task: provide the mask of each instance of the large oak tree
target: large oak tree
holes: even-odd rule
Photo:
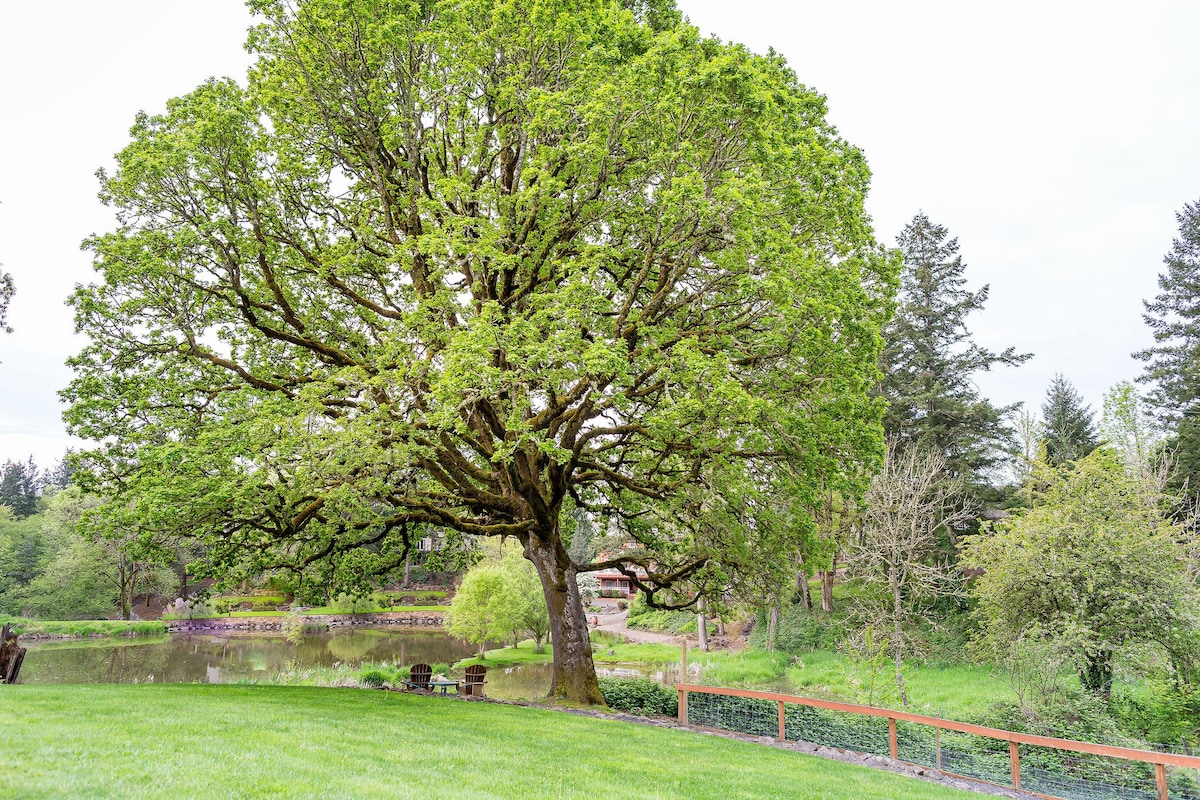
[[[210,569],[226,576],[284,567],[345,586],[361,584],[402,564],[419,527],[439,526],[449,536],[515,536],[538,572],[552,619],[553,696],[601,703],[575,576],[612,566],[629,573],[654,601],[684,605],[779,563],[811,525],[799,510],[828,487],[854,498],[882,449],[879,402],[869,398],[895,269],[876,247],[862,206],[869,176],[864,159],[826,123],[824,99],[802,86],[779,59],[703,38],[665,3],[345,0],[254,1],[261,22],[248,41],[258,58],[246,84],[216,79],[169,103],[164,114],[140,116],[101,194],[118,213],[119,229],[89,241],[102,280],[74,294],[78,326],[92,341],[73,362],[77,376],[66,393],[73,432],[103,442],[89,454],[95,480],[114,494],[109,512],[142,529],[171,528],[203,539]],[[573,509],[586,509],[605,534],[626,536],[632,545],[606,560],[575,563],[561,522]]]

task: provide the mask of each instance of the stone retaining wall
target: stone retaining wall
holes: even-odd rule
[[[379,626],[442,627],[443,616],[436,612],[392,612],[388,613],[349,615],[316,615],[303,617],[304,621],[322,624],[328,629],[351,626]],[[193,620],[164,620],[167,632],[274,631],[280,631],[283,617],[244,617],[240,618],[216,618]]]

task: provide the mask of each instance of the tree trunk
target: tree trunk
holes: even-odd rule
[[[19,647],[17,635],[11,631],[10,625],[6,623],[0,631],[0,682],[9,684],[17,682],[24,657],[27,649]]]
[[[772,652],[775,648],[775,643],[778,626],[780,611],[778,599],[770,610],[768,620],[768,627],[766,649]]]
[[[834,571],[832,570],[820,571],[822,597],[821,598],[821,607],[824,612],[833,612],[833,595]]]
[[[697,619],[698,647],[700,651],[707,652],[709,648],[707,630],[707,623],[704,611],[704,603],[703,598],[699,598],[697,604]]]
[[[894,573],[890,580],[893,599],[893,618],[892,645],[895,668],[895,677],[902,705],[907,707],[907,697],[902,675],[903,657],[903,637],[902,626],[903,612],[901,587]]]
[[[553,673],[549,696],[575,704],[604,705],[593,661],[587,621],[583,609],[572,562],[556,532],[541,535],[532,531],[525,544],[525,557],[534,564],[541,581],[550,621],[550,635],[553,651]]]
[[[407,588],[411,583],[411,573],[410,554],[405,554],[405,566],[403,583],[402,585]]]
[[[813,610],[813,605],[809,586],[807,573],[801,568],[797,573],[796,578],[796,585],[805,609],[809,611]]]
[[[118,585],[120,612],[120,619],[129,621],[131,612],[131,581],[126,567],[123,562],[118,568]]]

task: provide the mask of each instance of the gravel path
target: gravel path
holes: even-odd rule
[[[596,630],[620,634],[635,643],[657,643],[678,644],[680,637],[676,635],[651,632],[627,628],[628,611],[621,611],[617,613],[589,615],[589,622],[593,619],[597,620],[599,624],[591,627]]]

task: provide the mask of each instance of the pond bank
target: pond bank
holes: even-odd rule
[[[353,626],[385,627],[396,626],[441,628],[443,617],[442,612],[421,611],[417,612],[392,612],[346,615],[303,615],[303,620],[324,625],[328,629]],[[218,617],[203,619],[164,620],[165,631],[171,633],[187,633],[237,631],[278,632],[281,628],[284,615],[274,616],[234,617]]]

